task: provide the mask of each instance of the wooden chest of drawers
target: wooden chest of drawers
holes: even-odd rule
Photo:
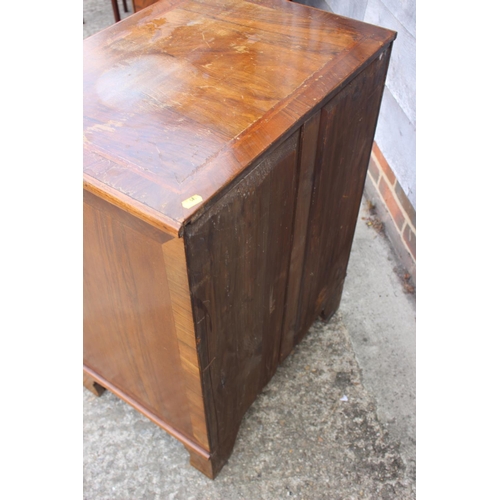
[[[84,384],[92,390],[110,389],[183,443],[190,453],[192,465],[214,478],[231,453],[243,414],[317,317],[329,318],[339,305],[382,94],[394,32],[282,0],[163,0],[84,41]]]

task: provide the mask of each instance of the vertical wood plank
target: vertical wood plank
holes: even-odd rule
[[[390,52],[388,48],[344,89],[321,110],[320,138],[318,145],[316,168],[309,219],[306,256],[303,273],[298,326],[295,343],[299,342],[319,314],[326,318],[332,315],[339,306],[364,185],[388,64]]]
[[[280,354],[280,361],[287,357],[293,348],[296,329],[297,313],[299,306],[300,287],[302,280],[302,270],[304,266],[304,262],[309,214],[316,156],[317,144],[320,120],[320,112],[318,112],[302,126],[300,144],[300,159],[298,167],[298,183],[293,232],[293,238],[288,278],[286,305],[284,316]]]

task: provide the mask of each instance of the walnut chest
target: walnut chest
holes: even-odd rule
[[[213,478],[230,456],[242,417],[284,359],[318,316],[329,318],[339,306],[381,100],[394,32],[283,0],[163,0],[84,41],[84,385],[97,393],[106,387],[182,442],[190,453],[191,464]]]

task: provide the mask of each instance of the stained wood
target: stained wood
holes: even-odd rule
[[[106,387],[179,440],[190,452],[190,464],[213,479],[229,457],[245,412],[319,314],[327,319],[339,305],[380,104],[394,32],[282,0],[163,0],[84,41],[84,374],[87,388]]]
[[[183,269],[183,255],[171,249],[179,244],[167,234],[160,238],[156,229],[149,227],[143,232],[144,222],[137,220],[136,225],[123,222],[132,216],[125,213],[118,217],[115,207],[86,193],[84,208],[84,366],[102,377],[108,385],[115,387],[144,409],[203,447],[208,448],[203,416],[194,410],[203,403],[195,397],[201,393],[187,370],[187,363],[193,362],[192,356],[185,359],[186,352],[181,350],[178,336],[182,334],[185,342],[189,332],[184,332],[178,325],[183,314],[180,291],[186,284],[181,274],[173,276],[173,269]],[[176,295],[172,301],[171,285]],[[168,260],[169,274],[165,268]]]
[[[111,0],[111,1],[113,12],[115,22],[119,22],[120,20],[120,14],[118,6],[117,0]]]
[[[193,307],[207,409],[207,415],[212,455],[224,463],[230,455],[242,417],[250,405],[275,372],[278,364],[292,233],[296,182],[297,148],[299,136],[298,131],[258,165],[200,219],[186,228],[185,237]]]
[[[205,460],[210,460],[210,455],[208,451],[203,448],[189,437],[184,434],[167,422],[152,412],[137,400],[131,397],[126,393],[87,366],[84,365],[84,373],[94,380],[96,380],[98,384],[112,392],[117,396],[148,418],[154,423],[167,432],[182,443],[190,453],[195,453],[201,458]]]
[[[297,327],[297,312],[299,308],[299,301],[307,239],[307,233],[309,218],[309,213],[315,168],[317,145],[320,121],[320,111],[313,116],[301,127],[300,144],[300,161],[298,165],[298,182],[294,221],[293,236],[286,296],[286,305],[282,331],[282,337],[280,349],[280,361],[284,360],[294,347]]]
[[[307,236],[307,248],[303,274],[295,343],[305,334],[316,317],[320,314],[327,318],[335,312],[339,305],[352,243],[376,125],[390,53],[388,49],[361,74],[329,103],[321,111],[320,135],[314,184],[312,195]]]
[[[84,371],[83,376],[83,383],[84,387],[85,387],[96,396],[99,397],[105,392],[105,388],[103,387],[99,384],[86,373]]]
[[[201,377],[197,351],[190,295],[183,239],[174,239],[163,245],[163,251],[171,301],[172,311],[181,362],[184,374],[183,381],[189,405],[189,413],[193,435],[199,443],[203,445],[205,449],[209,449],[203,399],[201,385]]]
[[[215,479],[225,463],[225,461],[213,456],[207,457],[200,454],[187,447],[190,457],[190,464],[211,479]]]
[[[137,12],[157,2],[159,0],[132,0],[133,4],[134,12]]]
[[[193,214],[204,211],[212,198],[326,98],[349,80],[386,44],[394,38],[393,32],[286,1],[268,2],[233,0],[169,0],[157,3],[84,41],[84,149],[103,160],[83,163],[89,185],[96,181],[110,187],[109,197],[117,193],[127,197],[124,202],[132,213],[140,212],[139,204],[150,209],[154,218],[168,220],[173,230],[178,231]],[[203,198],[203,203],[187,209],[182,206],[182,201],[196,194]]]

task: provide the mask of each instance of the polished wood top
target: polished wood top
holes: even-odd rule
[[[284,0],[162,0],[84,41],[84,186],[89,190],[160,228],[175,234],[182,232],[182,227],[194,214],[198,215],[260,156],[354,77],[396,37],[394,32]]]

